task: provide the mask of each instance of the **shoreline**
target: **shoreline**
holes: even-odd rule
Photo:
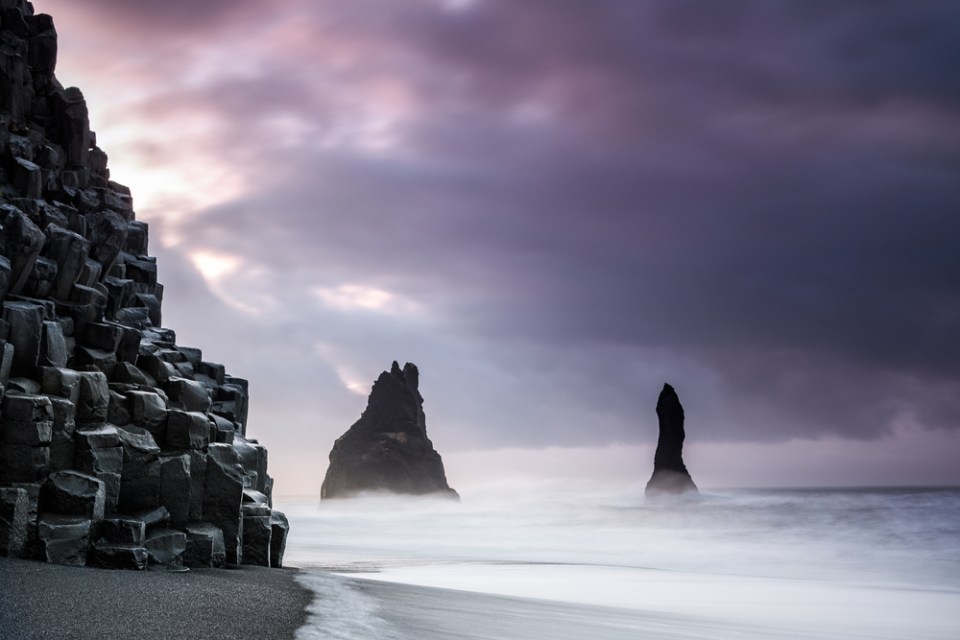
[[[296,568],[271,569],[245,565],[235,569],[194,569],[187,572],[127,571],[73,567],[0,557],[0,640],[93,640],[130,635],[142,640],[170,640],[174,638],[203,638],[207,640],[235,640],[273,638],[280,640],[294,640],[298,630],[307,620],[307,609],[315,595],[296,580],[300,570]]]

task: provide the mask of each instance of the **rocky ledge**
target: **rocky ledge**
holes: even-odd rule
[[[365,492],[385,492],[416,495],[435,494],[458,499],[458,494],[448,486],[441,458],[426,433],[423,399],[419,391],[419,371],[414,364],[408,363],[401,369],[397,362],[393,362],[391,370],[380,375],[374,384],[366,408],[359,419],[335,442],[329,457],[330,462],[321,490],[322,499],[349,497]]]
[[[66,564],[138,569],[241,564],[281,566],[288,525],[282,513],[273,510],[266,448],[246,438],[248,383],[227,373],[222,365],[206,361],[199,349],[177,345],[175,333],[161,326],[163,287],[157,281],[157,263],[148,253],[148,224],[136,220],[130,189],[110,180],[107,158],[90,130],[85,99],[78,88],[65,88],[56,80],[57,34],[50,15],[35,15],[31,4],[22,0],[1,0],[0,13],[0,386],[0,554]]]
[[[682,459],[682,450],[685,437],[684,424],[684,411],[676,392],[671,385],[665,384],[658,398],[656,409],[659,425],[659,438],[655,456],[653,474],[646,487],[646,495],[651,496],[670,494],[696,493],[697,489]]]

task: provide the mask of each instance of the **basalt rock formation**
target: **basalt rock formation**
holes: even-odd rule
[[[659,424],[659,438],[655,456],[653,474],[646,487],[646,495],[669,494],[678,494],[698,491],[682,459],[682,448],[685,437],[683,408],[673,387],[666,383],[659,396],[656,408]]]
[[[380,375],[374,384],[365,410],[359,419],[335,442],[329,457],[330,463],[321,490],[321,499],[349,497],[365,492],[385,492],[416,495],[437,494],[458,498],[457,493],[448,486],[441,458],[426,433],[423,399],[419,391],[419,371],[413,363],[407,363],[401,370],[397,362],[393,362],[391,370]]]
[[[271,508],[272,479],[267,475],[267,450],[246,437],[248,383],[227,373],[222,365],[205,361],[199,349],[177,345],[175,332],[161,325],[163,286],[157,282],[157,261],[148,255],[148,224],[136,220],[129,188],[110,180],[107,158],[90,129],[86,103],[79,88],[64,88],[55,77],[57,34],[50,15],[34,15],[32,4],[23,0],[3,0],[0,7],[0,354],[0,554],[67,564],[136,569],[249,563],[280,566],[288,527],[284,516]]]

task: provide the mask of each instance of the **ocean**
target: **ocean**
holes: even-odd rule
[[[299,630],[299,640],[567,639],[845,639],[960,640],[960,488],[706,490],[696,497],[668,500],[646,500],[642,486],[624,488],[541,486],[485,488],[462,492],[462,501],[385,497],[323,502],[290,499],[278,505],[292,521],[285,563],[305,570],[299,579],[316,593],[307,625]]]

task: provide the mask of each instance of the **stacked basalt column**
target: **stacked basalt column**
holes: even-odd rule
[[[222,365],[205,361],[200,350],[177,345],[175,333],[162,327],[163,286],[157,282],[157,261],[148,255],[148,225],[135,219],[130,189],[110,180],[106,154],[96,146],[83,96],[77,88],[63,88],[54,76],[58,39],[50,16],[34,15],[32,5],[22,0],[0,0],[0,390],[0,554],[67,564],[129,568],[233,565],[245,563],[280,567],[288,526],[282,514],[273,510],[266,449],[246,436],[248,382],[228,375]]]

